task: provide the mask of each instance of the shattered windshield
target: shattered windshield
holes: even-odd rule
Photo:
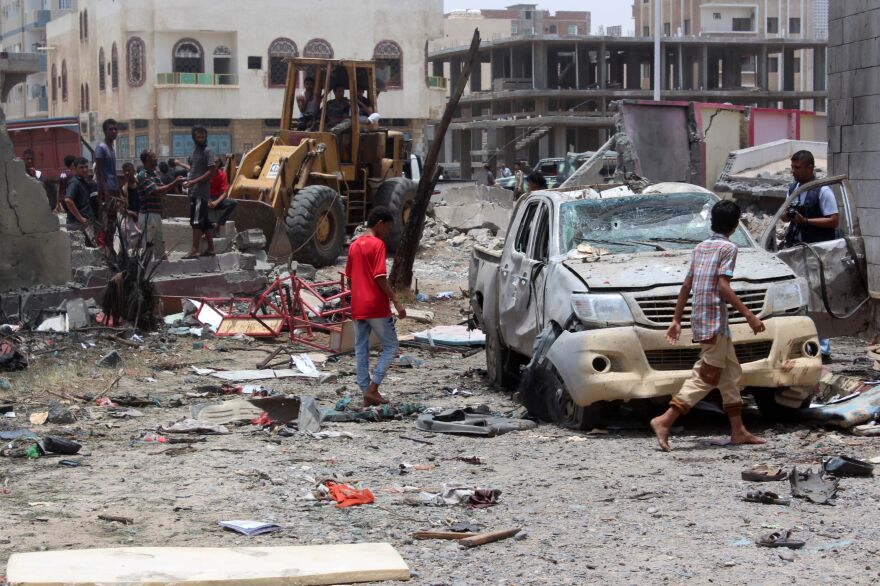
[[[711,235],[710,211],[717,199],[710,194],[700,193],[676,193],[627,196],[605,199],[588,199],[564,203],[560,208],[561,251],[568,252],[582,245],[596,249],[604,249],[611,253],[630,253],[657,250],[673,250],[690,249]],[[752,246],[740,225],[730,239],[740,247]]]

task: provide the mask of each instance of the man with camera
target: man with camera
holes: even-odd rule
[[[827,185],[823,187],[802,192],[791,204],[781,220],[790,222],[785,239],[786,247],[803,243],[807,244],[832,240],[837,237],[837,228],[839,224],[839,209],[834,193]],[[799,150],[791,158],[791,169],[795,182],[789,185],[788,193],[789,195],[802,185],[815,180],[813,154],[806,150]],[[820,343],[823,363],[830,362],[830,341],[824,338]]]

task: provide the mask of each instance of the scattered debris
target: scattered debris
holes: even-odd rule
[[[831,474],[837,477],[852,476],[872,476],[874,468],[872,464],[846,456],[841,455],[823,459],[823,468],[826,473]]]
[[[837,478],[831,477],[823,477],[822,473],[809,470],[805,472],[798,472],[797,468],[793,468],[789,476],[792,496],[799,498],[804,498],[816,504],[833,504],[830,502],[836,495],[839,482]]]
[[[224,528],[248,536],[255,536],[278,531],[282,529],[281,525],[250,520],[232,520],[228,521],[220,521],[219,525]]]
[[[445,410],[435,414],[427,413],[420,415],[416,422],[416,427],[422,431],[459,434],[484,436],[491,437],[514,431],[520,431],[533,429],[538,426],[535,421],[524,419],[513,419],[492,414],[487,406],[482,405],[475,408],[453,409]]]

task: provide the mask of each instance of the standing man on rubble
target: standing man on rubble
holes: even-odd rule
[[[206,238],[207,250],[200,256],[215,256],[212,234],[213,226],[209,218],[210,182],[217,170],[214,153],[207,147],[207,129],[200,126],[192,128],[192,138],[195,145],[191,158],[191,164],[188,181],[183,186],[189,189],[190,209],[190,222],[193,232],[192,247],[190,253],[183,258],[188,259],[198,258],[202,235]]]
[[[782,217],[782,220],[790,222],[785,239],[786,247],[802,244],[808,244],[836,239],[839,222],[839,208],[834,194],[828,185],[801,193]],[[813,154],[806,150],[799,150],[791,156],[791,169],[795,182],[789,185],[788,195],[792,194],[799,187],[816,179],[814,171],[815,162]],[[831,360],[829,339],[821,339],[820,343],[822,362],[828,364]]]
[[[99,207],[98,220],[103,232],[103,245],[108,248],[112,246],[120,188],[117,177],[116,160],[114,144],[118,134],[118,124],[113,118],[107,118],[102,125],[105,140],[97,146],[95,153],[95,176],[98,188],[98,203]],[[102,238],[100,234],[98,238],[99,242]]]
[[[379,392],[379,387],[397,353],[398,343],[395,325],[390,309],[392,302],[400,319],[406,318],[406,311],[389,285],[387,277],[385,238],[391,233],[395,219],[389,210],[381,206],[373,208],[367,219],[367,231],[350,245],[346,269],[351,292],[351,315],[355,323],[355,346],[357,381],[363,396],[364,406],[371,406],[389,403]],[[370,350],[370,337],[373,332],[378,337],[382,350],[372,376],[369,370]]]

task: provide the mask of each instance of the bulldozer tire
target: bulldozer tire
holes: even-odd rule
[[[345,213],[342,199],[333,188],[321,185],[310,185],[300,190],[292,200],[285,218],[287,233],[292,247],[294,260],[318,267],[328,266],[335,263],[343,248],[345,237]]]
[[[392,253],[396,251],[400,244],[405,226],[409,219],[417,189],[417,184],[412,180],[402,177],[394,177],[382,183],[376,193],[374,200],[374,205],[389,208],[395,220],[391,232],[386,240],[386,249]]]

